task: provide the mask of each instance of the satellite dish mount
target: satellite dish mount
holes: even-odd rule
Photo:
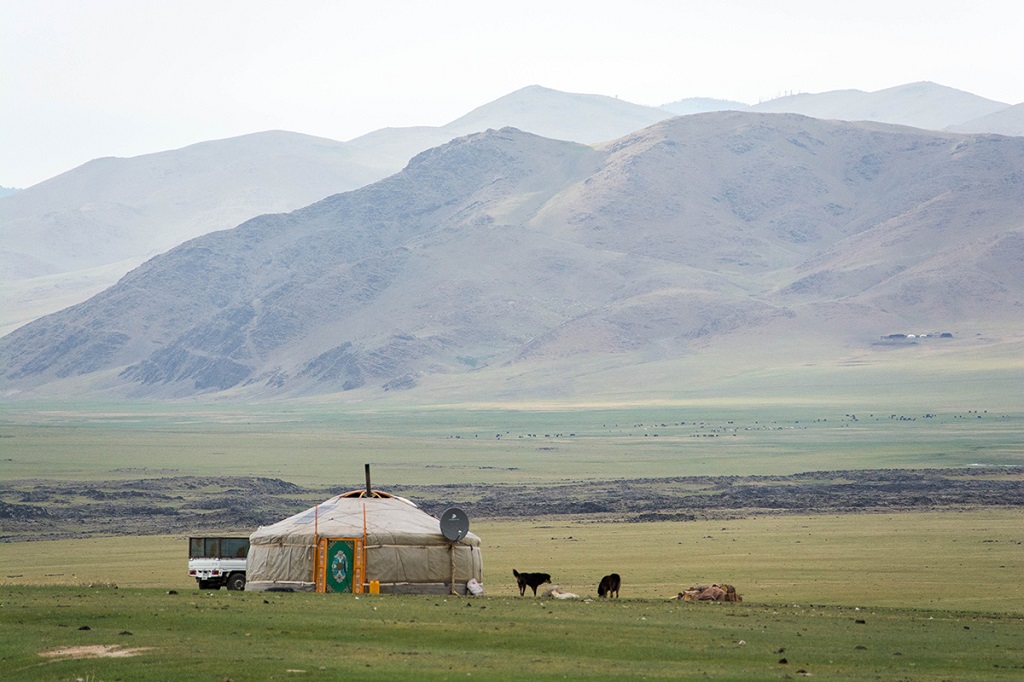
[[[450,594],[455,595],[456,551],[456,544],[465,537],[469,529],[469,520],[467,515],[460,509],[453,507],[445,510],[440,518],[440,528],[443,535],[450,543],[451,571]]]
[[[467,515],[460,509],[453,507],[445,510],[440,520],[440,528],[442,533],[446,539],[453,543],[458,542],[465,537],[469,529],[469,520]]]

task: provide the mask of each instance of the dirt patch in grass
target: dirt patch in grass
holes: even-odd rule
[[[52,659],[71,659],[104,658],[112,657],[116,658],[137,656],[152,649],[149,647],[142,647],[130,648],[119,645],[86,645],[82,646],[64,647],[39,652],[40,656]]]

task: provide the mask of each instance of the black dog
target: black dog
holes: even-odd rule
[[[536,597],[537,587],[544,583],[551,583],[551,576],[546,573],[520,573],[513,568],[513,574],[517,581],[521,596],[525,595],[525,590],[527,586],[532,587],[534,596]]]
[[[613,573],[603,577],[600,582],[598,588],[598,597],[614,597],[618,598],[621,584],[621,579],[618,573]]]

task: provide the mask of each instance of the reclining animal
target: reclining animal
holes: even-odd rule
[[[676,598],[680,600],[695,601],[741,602],[742,598],[736,591],[733,586],[726,584],[721,585],[703,586],[692,587],[684,592],[680,592]]]
[[[579,595],[571,592],[562,592],[558,585],[554,585],[544,592],[543,596],[550,597],[561,600],[572,599],[579,599]]]

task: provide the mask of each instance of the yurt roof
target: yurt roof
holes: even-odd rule
[[[405,498],[382,491],[374,489],[370,490],[366,489],[357,489],[341,494],[340,497],[345,498],[373,498],[396,499],[400,500],[414,507],[418,507],[413,502]]]
[[[406,499],[388,494],[370,497],[353,496],[359,490],[329,498],[322,503],[269,526],[262,526],[251,535],[251,543],[313,544],[314,536],[331,538],[363,537],[364,530],[369,544],[395,544],[440,545],[449,543],[441,533],[439,521]],[[479,545],[479,538],[470,532],[459,544]]]

